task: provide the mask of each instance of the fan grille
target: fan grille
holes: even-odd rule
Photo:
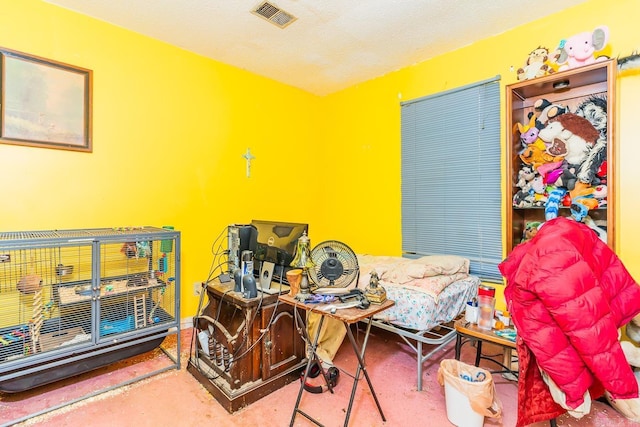
[[[344,243],[337,241],[324,241],[315,246],[311,252],[311,258],[315,265],[310,271],[311,281],[319,287],[346,287],[353,283],[359,277],[359,268],[356,254]]]

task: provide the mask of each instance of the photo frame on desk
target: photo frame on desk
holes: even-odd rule
[[[3,48],[0,48],[0,138],[0,143],[87,152],[92,152],[92,71],[78,67]]]

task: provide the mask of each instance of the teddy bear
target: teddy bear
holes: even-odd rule
[[[532,79],[537,77],[541,77],[555,72],[555,69],[549,65],[550,59],[550,54],[548,48],[541,46],[539,46],[529,53],[529,54],[524,67],[517,70],[517,79],[520,81]]]
[[[529,221],[531,222],[527,222],[523,231],[523,235],[521,240],[521,244],[533,238],[537,233],[539,228],[542,223],[543,222],[537,221]]]
[[[585,218],[590,210],[598,208],[599,202],[594,196],[595,189],[587,184],[577,181],[574,189],[569,192],[572,201],[571,208],[571,216],[577,221],[582,222]]]

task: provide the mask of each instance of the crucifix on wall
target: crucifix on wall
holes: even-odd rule
[[[248,147],[246,152],[242,157],[246,159],[246,176],[250,178],[251,166],[251,160],[255,159],[255,156],[252,155],[249,148]]]

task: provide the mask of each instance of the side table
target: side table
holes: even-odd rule
[[[504,369],[501,371],[492,371],[492,373],[502,373],[511,374],[516,380],[519,374],[511,369],[511,351],[516,348],[516,343],[494,334],[494,330],[487,330],[480,328],[475,324],[468,322],[463,318],[458,320],[453,324],[456,331],[455,359],[460,361],[460,354],[462,345],[469,340],[477,342],[477,346],[475,362],[475,366],[478,366],[481,359],[489,360],[499,365]],[[501,363],[489,357],[483,356],[481,352],[483,342],[490,342],[499,345],[503,347],[503,361]],[[556,418],[549,420],[550,427],[557,427],[557,423]]]
[[[363,373],[382,420],[386,420],[365,365],[364,358],[367,343],[370,332],[372,319],[374,315],[394,305],[395,301],[387,300],[380,304],[372,304],[366,309],[352,308],[340,309],[332,313],[322,309],[328,304],[309,304],[301,302],[289,295],[280,295],[278,299],[294,308],[294,314],[301,324],[306,324],[300,314],[298,308],[308,312],[315,312],[322,315],[317,330],[321,330],[324,319],[330,317],[340,321],[345,325],[348,337],[358,362],[348,406],[345,417],[344,427],[348,425],[361,371]],[[310,343],[310,354],[300,387],[289,427],[293,427],[296,416],[300,414],[318,426],[322,426],[319,422],[299,408],[300,403],[311,365],[315,362],[317,357],[315,352],[317,347],[318,333],[310,340],[306,333],[306,327],[300,328]],[[367,319],[367,325],[362,345],[359,346],[351,330],[350,325]],[[325,374],[325,380],[329,389],[333,392],[332,388]]]
[[[516,343],[500,336],[494,333],[494,330],[487,330],[480,328],[475,324],[468,322],[463,317],[454,323],[456,333],[455,356],[456,360],[460,360],[461,346],[468,341],[476,341],[476,349],[475,366],[479,366],[480,360],[483,359],[491,361],[501,366],[504,369],[500,371],[493,371],[493,373],[509,373],[517,378],[518,372],[514,372],[511,368],[511,360],[512,350],[516,349]],[[482,342],[489,342],[503,347],[503,358],[501,363],[492,358],[482,355]]]

